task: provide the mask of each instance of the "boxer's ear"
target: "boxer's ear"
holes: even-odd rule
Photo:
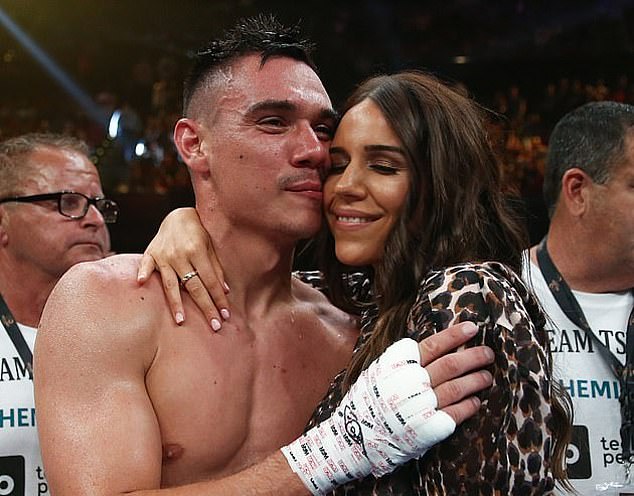
[[[206,154],[203,145],[202,127],[196,120],[188,118],[182,118],[175,124],[174,135],[174,141],[181,157],[190,169],[197,172],[208,172],[208,163]]]

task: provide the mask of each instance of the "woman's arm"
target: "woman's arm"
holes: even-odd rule
[[[145,251],[138,270],[138,282],[143,284],[155,269],[159,271],[168,303],[177,324],[184,322],[185,317],[180,289],[186,289],[196,304],[201,310],[212,327],[216,332],[220,327],[222,322],[230,317],[230,310],[226,295],[229,291],[222,268],[217,258],[210,238],[200,221],[195,209],[191,208],[179,208],[169,213],[162,223],[157,234],[150,243]],[[194,275],[183,282],[183,276]]]
[[[466,346],[486,344],[495,351],[495,362],[490,369],[493,375],[493,386],[480,395],[482,402],[479,412],[457,429],[455,434],[427,455],[420,470],[427,483],[433,487],[440,486],[450,492],[460,486],[468,493],[492,491],[507,494],[516,491],[537,495],[552,490],[554,483],[549,462],[553,441],[546,423],[551,413],[549,371],[545,343],[540,340],[533,318],[519,293],[515,289],[514,274],[498,264],[482,264],[448,268],[429,279],[412,310],[408,326],[415,338],[421,339],[458,322],[471,321],[478,325],[479,333]],[[449,470],[463,475],[459,478],[448,476]],[[424,329],[420,334],[416,329]]]

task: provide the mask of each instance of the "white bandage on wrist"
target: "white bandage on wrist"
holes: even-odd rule
[[[450,416],[436,408],[437,398],[431,386],[428,373],[420,364],[420,358],[417,341],[407,338],[393,344],[359,376],[330,418],[324,421],[290,444],[281,449],[292,469],[313,494],[325,494],[339,485],[354,479],[361,479],[371,474],[380,477],[409,460],[420,457],[433,445],[446,438],[454,432],[456,425]]]

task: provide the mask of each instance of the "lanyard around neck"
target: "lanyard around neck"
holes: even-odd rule
[[[9,308],[1,294],[0,295],[0,319],[9,337],[10,338],[29,373],[31,380],[33,376],[33,355],[25,340],[23,335],[18,326]]]
[[[603,342],[599,340],[590,327],[581,307],[565,280],[554,264],[547,250],[547,240],[545,236],[537,248],[537,259],[539,267],[552,294],[560,308],[571,321],[590,336],[592,340],[618,380],[621,388],[619,400],[621,404],[621,439],[624,457],[629,461],[634,445],[634,375],[633,371],[634,359],[634,307],[630,313],[627,324],[626,347],[626,360],[623,366]]]
[[[582,309],[567,283],[554,264],[548,252],[546,245],[546,238],[537,246],[537,259],[539,267],[550,290],[559,306],[564,313],[572,322],[591,336],[602,355],[606,360],[616,377],[621,377],[623,365],[597,337],[592,331]],[[628,319],[626,340],[626,364],[634,364],[634,307]]]

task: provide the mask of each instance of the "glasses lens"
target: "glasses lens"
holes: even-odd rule
[[[118,211],[119,213],[118,205],[114,201],[106,199],[101,199],[96,201],[96,206],[102,215],[106,223],[115,223],[118,217]]]
[[[74,218],[79,218],[85,215],[88,205],[88,199],[79,194],[73,193],[63,193],[60,198],[60,210],[63,215]]]

